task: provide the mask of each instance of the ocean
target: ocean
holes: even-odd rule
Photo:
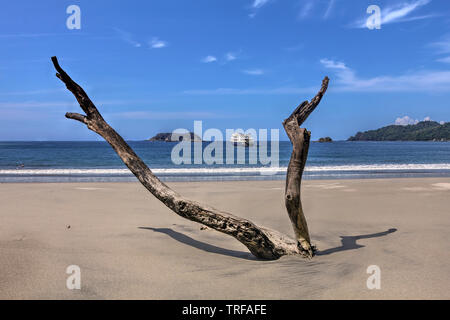
[[[450,143],[446,142],[343,142],[321,143],[312,142],[304,174],[304,179],[337,179],[415,177],[450,177]],[[120,159],[106,142],[0,142],[0,182],[94,182],[137,181],[123,164]],[[249,163],[250,156],[259,152],[259,147],[246,150],[246,162],[242,164],[217,164],[174,164],[171,159],[171,153],[176,143],[138,141],[129,141],[130,145],[159,178],[166,181],[273,180],[284,180],[292,149],[290,142],[280,142],[278,151],[271,152],[269,143],[268,155],[279,158],[278,164]],[[224,144],[223,162],[226,163],[226,148]],[[203,150],[210,143],[203,143]]]

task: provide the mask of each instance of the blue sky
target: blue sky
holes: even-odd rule
[[[203,128],[256,128],[280,128],[281,138],[286,139],[281,123],[300,102],[311,98],[319,88],[323,77],[327,74],[331,79],[329,90],[321,104],[305,124],[315,139],[324,136],[345,139],[357,132],[399,122],[406,123],[428,118],[438,121],[450,121],[450,0],[391,0],[387,1],[341,0],[290,0],[100,1],[28,1],[2,1],[0,16],[0,140],[99,140],[97,136],[79,123],[64,118],[65,112],[80,112],[75,100],[55,76],[49,57],[57,55],[62,66],[87,92],[108,121],[127,139],[143,140],[158,132],[181,128],[193,129],[193,120],[203,120]],[[81,8],[81,30],[69,30],[66,25],[68,6],[74,4]],[[381,10],[381,29],[369,30],[364,23],[370,15],[366,11],[369,5],[378,5]]]

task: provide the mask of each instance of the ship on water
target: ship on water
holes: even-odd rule
[[[234,144],[236,146],[243,146],[248,147],[253,145],[254,143],[254,141],[251,135],[248,135],[236,132],[232,134],[230,138],[230,142]]]

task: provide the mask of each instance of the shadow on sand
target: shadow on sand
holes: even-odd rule
[[[157,232],[162,233],[167,235],[175,240],[187,245],[191,246],[206,252],[229,256],[242,259],[249,260],[257,261],[258,259],[248,252],[239,251],[231,250],[219,247],[202,242],[194,239],[190,237],[178,232],[168,228],[139,227],[139,229],[150,230]]]
[[[389,230],[382,232],[364,235],[350,236],[340,236],[342,245],[339,247],[332,248],[321,251],[318,251],[316,254],[317,256],[326,255],[342,251],[358,249],[364,247],[363,245],[360,245],[356,243],[357,240],[364,239],[381,237],[397,231],[397,229],[393,228],[389,229]]]
[[[250,253],[241,251],[231,250],[208,244],[194,239],[181,233],[168,228],[139,227],[139,229],[148,230],[165,234],[173,239],[182,243],[196,248],[206,252],[218,254],[242,259],[255,261],[259,260]],[[357,240],[381,237],[397,231],[394,227],[389,230],[382,232],[364,235],[350,236],[341,236],[341,246],[316,252],[317,256],[327,255],[342,251],[359,249],[365,247],[356,243]]]

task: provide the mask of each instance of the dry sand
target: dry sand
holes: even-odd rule
[[[7,299],[320,299],[387,299],[450,298],[450,179],[417,179],[305,181],[303,199],[312,239],[322,252],[311,261],[296,257],[284,257],[276,261],[259,261],[254,259],[238,241],[212,230],[200,230],[200,226],[177,216],[155,199],[139,183],[116,183],[0,184],[0,298]],[[292,233],[283,202],[283,181],[170,183],[172,187],[187,196],[288,234]],[[81,268],[82,290],[66,289],[66,267],[77,264]],[[368,265],[379,265],[381,272],[381,290],[369,290],[366,285]],[[388,233],[394,227],[397,231]]]

